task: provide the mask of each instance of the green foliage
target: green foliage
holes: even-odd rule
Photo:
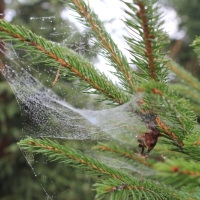
[[[192,92],[199,90],[199,82],[185,71],[180,69],[180,67],[166,61],[165,54],[162,50],[166,43],[166,34],[162,32],[161,26],[162,24],[158,5],[153,1],[134,0],[130,3],[124,2],[127,7],[123,10],[127,15],[125,23],[130,32],[130,36],[125,38],[129,46],[129,50],[131,55],[131,63],[129,63],[107,32],[98,17],[84,1],[80,0],[73,0],[65,2],[73,10],[80,14],[79,21],[93,30],[93,35],[96,39],[96,43],[102,50],[103,55],[116,70],[115,74],[120,80],[121,86],[115,84],[102,73],[98,70],[87,60],[72,50],[54,43],[31,32],[29,29],[11,24],[3,20],[0,21],[0,37],[3,42],[14,42],[13,47],[17,49],[22,47],[27,54],[31,54],[33,58],[32,62],[59,69],[62,76],[67,76],[78,81],[82,86],[81,90],[93,89],[88,92],[97,94],[102,101],[109,100],[110,105],[121,105],[131,100],[132,94],[139,94],[139,98],[135,103],[138,108],[132,111],[135,115],[137,115],[150,131],[144,132],[138,137],[139,146],[142,147],[141,155],[124,148],[122,139],[120,146],[109,144],[100,144],[95,147],[96,150],[100,150],[103,154],[110,156],[122,157],[129,160],[124,162],[134,165],[144,166],[144,177],[140,177],[141,173],[136,173],[132,174],[116,168],[109,166],[102,161],[95,159],[87,154],[70,147],[62,145],[55,141],[44,138],[40,139],[30,138],[23,139],[18,143],[21,149],[27,153],[34,154],[42,154],[46,156],[50,162],[54,161],[86,172],[91,175],[99,177],[94,186],[97,199],[102,199],[108,197],[112,199],[200,199],[197,187],[192,195],[190,191],[195,187],[199,185],[199,178],[200,170],[195,161],[199,161],[199,149],[200,143],[199,128],[196,121],[196,116],[187,100],[178,96],[178,90],[174,91],[177,87],[170,86],[167,82],[168,70],[168,66],[193,90]],[[150,155],[151,160],[146,160],[149,153],[158,142],[164,149],[154,149],[155,154]],[[198,37],[193,45],[197,54],[200,55],[199,40]],[[145,174],[149,170],[156,174],[149,176]],[[166,184],[161,184],[160,177],[164,177]],[[134,71],[131,67],[132,63],[138,68]],[[160,154],[164,154],[161,159]],[[130,159],[134,161],[131,164]],[[183,178],[184,182],[180,183]],[[166,155],[167,159],[163,159]],[[146,153],[143,152],[147,149]]]
[[[199,147],[200,149],[199,138],[199,132],[197,131],[192,134],[187,136],[184,141],[184,147],[182,152],[189,156],[192,159],[198,161],[200,160]],[[199,127],[196,128],[199,129]]]
[[[47,139],[36,139],[28,138],[21,141],[18,145],[24,150],[33,153],[46,155],[49,161],[56,161],[85,171],[96,176],[101,176],[102,178],[99,183],[95,184],[98,195],[96,197],[101,200],[106,194],[112,192],[112,199],[147,199],[151,198],[156,199],[187,199],[193,195],[176,191],[173,189],[164,185],[160,185],[152,180],[143,179],[141,184],[141,180],[136,177],[130,176],[130,175],[108,166],[89,156],[69,147],[63,146],[58,143],[58,142]]]
[[[135,73],[141,78],[141,82],[148,80],[153,79],[159,82],[166,82],[166,77],[168,73],[168,69],[166,66],[166,62],[165,55],[167,54],[162,52],[163,47],[168,43],[167,39],[167,35],[163,32],[161,27],[163,23],[161,20],[160,14],[158,11],[159,7],[152,4],[155,1],[149,2],[132,1],[135,3],[128,3],[125,1],[123,1],[127,7],[124,11],[128,16],[125,21],[125,23],[128,27],[130,36],[125,38],[130,47],[131,59],[132,63],[136,65],[143,73]],[[139,6],[139,11],[136,6]]]
[[[159,174],[162,175],[162,181],[163,179],[165,183],[172,185],[176,188],[179,188],[183,186],[187,186],[187,189],[188,190],[184,189],[189,192],[194,188],[198,186],[199,186],[199,178],[200,174],[199,171],[200,171],[198,163],[194,162],[196,161],[189,160],[185,160],[182,158],[177,158],[173,159],[174,158],[170,159],[166,159],[165,162],[166,163],[160,163],[155,165],[155,169],[160,170],[162,173]]]
[[[34,56],[33,60],[30,61],[35,64],[42,63],[48,66],[58,67],[58,64],[63,67],[60,73],[64,76],[69,75],[69,73],[72,73],[71,76],[76,77],[83,81],[80,85],[81,85],[83,90],[88,90],[92,88],[95,89],[95,93],[99,93],[104,94],[106,99],[110,100],[110,99],[119,104],[123,104],[129,100],[129,96],[120,91],[118,87],[111,82],[105,75],[96,69],[95,69],[93,65],[79,55],[69,49],[65,47],[65,48],[56,44],[46,40],[34,34],[29,30],[25,29],[24,27],[20,28],[19,26],[14,26],[3,20],[0,21],[2,34],[1,37],[4,41],[13,41],[13,37],[16,44],[13,46],[16,48],[24,48]]]
[[[134,76],[133,71],[129,65],[127,59],[119,49],[111,37],[106,31],[103,24],[99,19],[95,12],[93,12],[91,8],[82,0],[78,1],[75,0],[71,1],[67,1],[68,3],[67,5],[73,10],[79,13],[80,17],[78,17],[78,20],[83,24],[88,27],[90,27],[93,31],[92,33],[96,40],[96,44],[101,47],[101,54],[108,60],[110,65],[114,67],[117,71],[113,73],[119,78],[121,84],[126,88],[126,91],[131,93],[136,90],[135,89]],[[66,1],[62,1],[65,3],[66,5]]]
[[[198,79],[191,75],[191,74],[178,64],[174,62],[167,63],[172,72],[173,71],[176,75],[178,80],[177,82],[170,86],[172,90],[174,90],[178,91],[178,95],[181,97],[183,97],[189,100],[188,103],[189,103],[191,108],[195,113],[198,117],[200,114],[199,103],[198,98],[199,100],[200,90],[200,84]],[[181,84],[180,82],[181,80]]]
[[[169,137],[179,143],[180,142],[181,143],[185,136],[186,135],[190,134],[193,129],[195,124],[196,124],[196,117],[193,112],[189,107],[189,105],[187,101],[177,96],[175,92],[170,91],[168,87],[164,84],[159,84],[153,81],[153,82],[149,81],[148,84],[145,84],[146,93],[143,99],[147,102],[144,108],[150,110],[154,107],[154,111],[161,120],[165,122],[165,126],[169,128],[167,132],[164,127],[159,127],[161,128],[163,133],[164,133]],[[160,95],[160,93],[156,95],[152,92],[155,87],[158,91],[162,91],[162,95]],[[171,133],[175,133],[175,138],[171,135],[169,135],[169,131]]]

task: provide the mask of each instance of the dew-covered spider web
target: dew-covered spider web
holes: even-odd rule
[[[133,146],[137,147],[137,135],[147,130],[146,126],[141,121],[135,113],[137,106],[138,97],[133,97],[132,100],[124,105],[112,108],[100,110],[76,109],[52,91],[51,88],[45,86],[31,74],[31,66],[25,66],[23,61],[12,48],[9,44],[8,46],[6,55],[10,61],[9,65],[5,65],[5,69],[1,70],[7,80],[15,95],[25,120],[22,132],[22,138],[30,136],[34,138],[41,137],[46,137],[66,141],[66,145],[71,145],[76,148],[81,146],[81,150],[96,156],[96,154],[91,153],[91,146],[95,145],[98,141],[112,142],[117,141],[124,145]],[[65,195],[69,192],[69,188],[67,186],[65,191],[60,191],[57,185],[60,185],[51,177],[50,177],[41,170],[41,162],[37,156],[23,151],[23,153],[34,173],[38,178],[49,199],[58,198],[60,194]],[[130,170],[134,172],[144,173],[141,166],[134,166],[115,159],[101,156],[98,159],[113,167]],[[59,164],[57,165],[48,162],[45,158],[42,162],[44,166],[51,169],[55,173],[60,173]],[[37,74],[37,70],[33,72]],[[54,73],[51,78],[53,79]]]
[[[56,75],[56,70],[47,65],[43,71],[37,66],[32,63],[33,56],[28,52],[21,53],[19,48],[16,52],[10,43],[5,46],[6,51],[5,56],[10,60],[1,71],[7,80],[15,95],[22,113],[24,120],[21,138],[31,137],[35,138],[42,137],[57,140],[62,144],[82,151],[97,158],[108,165],[122,170],[129,171],[133,174],[146,175],[153,175],[153,171],[140,164],[135,163],[116,158],[91,150],[91,148],[99,142],[119,145],[131,149],[138,147],[137,135],[149,131],[146,126],[136,114],[139,108],[137,102],[141,94],[132,96],[132,100],[124,105],[112,108],[93,110],[87,106],[83,109],[77,108],[71,105],[68,100],[72,97],[72,93],[63,92],[61,87],[58,95],[53,89],[52,84]],[[87,193],[92,184],[97,181],[90,177],[65,166],[58,163],[50,163],[47,158],[41,155],[35,155],[29,152],[22,150],[24,156],[38,180],[41,187],[46,193],[47,199],[69,199],[68,196],[76,198],[73,191]],[[84,32],[81,39],[77,32],[77,30],[71,23],[68,25],[64,23],[53,23],[56,17],[53,15],[41,17],[31,17],[29,22],[34,22],[40,31],[47,31],[51,29],[48,39],[56,40],[60,36],[62,39],[61,45],[66,46],[73,49],[83,56],[87,55],[91,58],[94,52],[85,49],[84,38]],[[124,29],[123,20],[118,21],[112,18],[112,27],[109,19],[105,25],[110,33],[116,33],[115,28],[120,26]],[[74,92],[72,98],[82,101],[77,88],[73,87]],[[119,32],[117,38],[115,34],[114,39],[121,39],[126,33]],[[65,11],[61,13],[63,19],[69,17],[69,13]],[[114,4],[109,1],[104,1],[111,4],[110,10],[113,9]],[[89,43],[95,39],[90,35]],[[96,1],[86,1],[92,4],[96,4]],[[48,2],[44,2],[43,6],[48,6]],[[87,177],[87,185],[83,179]],[[117,13],[120,17],[121,8]],[[111,12],[104,12],[104,15]],[[101,11],[98,6],[97,11]],[[27,57],[23,58],[24,53]],[[58,83],[54,86],[57,87]]]
[[[12,66],[6,65],[6,69],[2,71],[3,75],[6,77],[15,95],[21,110],[26,117],[23,130],[24,136],[39,137],[44,137],[59,138],[77,140],[83,140],[87,139],[92,140],[105,140],[118,139],[123,132],[123,136],[131,136],[139,134],[137,130],[142,130],[146,129],[144,124],[140,122],[138,118],[135,114],[135,99],[125,105],[98,111],[82,109],[77,109],[73,107],[56,95],[51,89],[47,88],[29,73],[25,68],[21,68],[16,71]]]
[[[132,171],[143,174],[144,172],[141,166],[132,165],[116,159],[95,154],[89,149],[99,141],[110,143],[117,142],[124,145],[136,147],[137,145],[137,135],[147,131],[146,125],[139,119],[135,112],[138,108],[137,101],[139,97],[134,95],[131,100],[131,101],[121,106],[99,110],[79,109],[72,106],[64,100],[69,94],[65,93],[62,98],[52,91],[52,83],[55,77],[55,74],[51,73],[51,68],[47,69],[48,73],[48,80],[50,84],[48,88],[41,82],[43,74],[35,66],[30,65],[32,63],[26,64],[28,59],[24,60],[12,47],[13,46],[7,43],[5,56],[9,59],[10,62],[1,71],[7,80],[15,95],[24,118],[24,121],[22,133],[22,139],[29,136],[34,138],[43,137],[53,138],[58,140],[65,145],[69,145],[93,156],[98,156],[98,159],[113,167]],[[47,195],[48,199],[57,199],[61,196],[66,196],[74,186],[71,186],[70,181],[72,179],[79,179],[77,173],[71,173],[73,177],[66,177],[65,183],[64,181],[54,179],[55,176],[49,176],[48,170],[57,176],[65,176],[65,173],[59,164],[53,164],[48,162],[46,158],[41,159],[40,156],[23,151],[23,153],[34,173]],[[60,190],[59,185],[61,184],[66,184],[66,190]],[[30,60],[32,59],[28,52],[24,52],[30,56]],[[73,170],[68,168],[66,166],[66,170]],[[46,169],[46,173],[43,169],[42,168]]]

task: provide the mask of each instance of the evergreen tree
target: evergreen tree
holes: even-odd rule
[[[99,95],[99,100],[109,102],[110,105],[127,109],[127,116],[137,116],[142,124],[146,124],[146,129],[138,125],[138,130],[132,130],[132,136],[129,131],[126,138],[135,137],[135,132],[142,132],[137,138],[141,151],[139,155],[134,151],[130,151],[130,146],[125,145],[126,127],[120,131],[123,137],[117,134],[117,141],[113,141],[107,144],[99,143],[94,148],[109,157],[115,157],[134,166],[139,165],[143,170],[143,174],[139,173],[132,174],[106,164],[100,160],[96,159],[89,155],[73,148],[63,145],[52,139],[28,137],[20,141],[18,145],[26,152],[45,155],[49,161],[55,161],[86,172],[91,175],[99,177],[94,185],[97,199],[102,199],[110,195],[110,199],[186,199],[200,199],[199,179],[200,171],[198,163],[200,159],[199,150],[199,130],[195,113],[191,110],[197,108],[197,104],[191,104],[186,99],[178,97],[176,88],[168,85],[168,68],[173,69],[190,88],[193,94],[199,95],[199,82],[176,64],[166,60],[166,54],[161,50],[167,45],[167,37],[161,26],[163,22],[160,17],[158,4],[151,0],[134,0],[130,3],[123,1],[126,6],[124,10],[127,17],[124,21],[130,33],[125,39],[129,47],[131,64],[127,59],[104,28],[103,24],[87,3],[82,0],[69,0],[63,2],[80,15],[79,21],[93,30],[93,36],[102,50],[102,54],[116,70],[114,74],[120,80],[120,85],[117,85],[110,80],[91,63],[80,55],[67,48],[52,42],[35,34],[26,28],[11,24],[4,20],[0,20],[0,36],[3,42],[13,41],[13,48],[23,48],[35,58],[34,62],[39,64],[44,63],[47,67],[51,66],[57,69],[61,68],[60,75],[66,78],[66,74],[78,82],[80,90]],[[69,106],[64,121],[69,119],[69,131],[75,139],[77,135],[84,138],[83,131],[90,133],[88,122]],[[76,129],[77,120],[83,121],[86,128],[80,131]],[[200,55],[199,44],[199,37],[193,43],[196,53]],[[6,69],[2,71],[7,78],[13,72]],[[58,126],[58,130],[62,130],[62,124],[56,124],[56,119],[49,119]],[[43,121],[35,124],[40,132]],[[101,127],[93,126],[93,130],[101,132]],[[152,171],[152,175],[147,176],[147,171]],[[133,70],[132,65],[136,66],[138,70]],[[69,111],[72,117],[68,116]],[[58,113],[61,112],[58,107]]]

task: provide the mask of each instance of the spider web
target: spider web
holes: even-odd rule
[[[121,134],[129,136],[135,136],[138,134],[138,130],[146,129],[146,127],[138,118],[134,113],[136,104],[134,99],[130,102],[122,106],[108,109],[95,111],[95,110],[78,109],[73,107],[63,100],[52,91],[44,86],[43,84],[36,79],[23,68],[16,72],[12,67],[6,65],[6,70],[2,71],[4,75],[11,87],[15,95],[22,112],[26,117],[26,121],[24,123],[24,127],[23,132],[25,136],[38,137],[46,137],[79,140],[89,139],[90,140],[104,140],[117,139]]]
[[[22,58],[19,58],[17,54],[12,47],[8,45],[6,55],[11,62],[2,72],[10,85],[15,95],[22,113],[25,117],[24,126],[22,132],[22,138],[30,136],[34,138],[41,137],[45,137],[54,138],[66,142],[65,144],[74,146],[76,149],[80,144],[81,150],[94,156],[98,156],[98,159],[110,166],[121,169],[130,170],[134,173],[149,175],[152,175],[154,172],[148,169],[141,168],[141,165],[133,165],[113,158],[96,155],[89,148],[101,140],[111,143],[116,140],[125,146],[137,146],[137,140],[136,136],[141,133],[148,131],[145,124],[144,125],[135,113],[138,108],[137,104],[138,96],[133,96],[131,101],[122,106],[101,110],[96,110],[79,109],[75,108],[56,94],[50,89],[46,87],[30,73],[34,69],[29,66],[24,66],[24,62]],[[41,160],[35,155],[22,150],[22,152],[26,159],[46,194],[48,199],[59,199],[62,195],[66,198],[69,192],[69,188],[67,186],[65,191],[61,191],[58,186],[57,180],[47,176],[50,174],[40,170]],[[58,167],[61,165],[52,165],[45,157],[42,164],[44,168],[51,168],[52,173],[58,174],[61,170],[61,176],[64,176],[64,172]],[[39,28],[45,30],[47,26],[46,21],[52,22],[55,16],[49,16],[51,17],[32,18],[29,20],[38,20]],[[59,33],[54,27],[50,36],[51,37],[56,37],[61,34],[65,35],[65,32]],[[77,50],[82,54],[84,54],[84,49],[82,45],[77,46]],[[68,43],[68,39],[63,41],[63,45],[70,46]],[[74,179],[78,179],[77,174],[74,174]],[[53,191],[48,188],[54,187]],[[39,71],[35,71],[41,76]],[[72,169],[66,168],[66,171]],[[51,80],[55,79],[51,76]],[[109,22],[108,27],[111,27]]]
[[[27,137],[29,136],[34,138],[41,137],[47,137],[60,139],[68,141],[82,141],[82,147],[85,142],[83,150],[87,153],[91,154],[90,146],[94,145],[98,141],[102,141],[112,142],[116,140],[129,146],[137,143],[137,139],[136,136],[142,132],[147,131],[146,126],[141,121],[135,113],[137,109],[137,96],[133,97],[132,100],[124,105],[112,108],[101,110],[95,110],[79,109],[75,108],[58,96],[50,89],[46,87],[30,73],[30,67],[27,66],[23,69],[24,63],[23,58],[19,58],[17,54],[12,47],[8,44],[6,55],[9,59],[11,63],[5,66],[5,70],[1,70],[11,87],[15,95],[21,110],[25,118],[24,125],[22,132],[22,137]],[[49,199],[57,198],[62,192],[56,186],[52,193],[49,188],[49,185],[57,185],[56,181],[43,172],[40,171],[40,165],[38,157],[23,150],[24,155],[47,195]],[[100,159],[108,165],[118,168],[122,168],[143,174],[144,172],[139,166],[135,166],[113,159],[102,157]],[[51,165],[45,158],[42,164],[47,167],[51,167]],[[54,170],[55,173],[59,173],[59,165]],[[91,141],[89,145],[88,141]]]
[[[104,141],[111,142],[117,140],[126,145],[132,145],[136,146],[137,140],[136,136],[142,132],[147,130],[145,124],[144,125],[134,112],[138,109],[137,104],[138,97],[133,97],[132,100],[124,105],[112,108],[101,110],[95,110],[79,109],[75,108],[55,94],[52,90],[46,87],[30,73],[30,67],[23,68],[22,65],[24,62],[22,58],[19,58],[12,46],[8,45],[6,55],[12,63],[10,65],[6,65],[4,70],[1,70],[11,87],[15,95],[21,110],[25,118],[24,125],[22,132],[22,137],[27,137],[29,136],[34,138],[41,137],[47,137],[60,139],[68,141],[80,141],[86,144],[84,147],[86,153],[91,154],[90,146],[94,145],[99,141]],[[23,153],[34,173],[38,178],[49,199],[52,199],[60,193],[59,188],[55,188],[54,192],[50,192],[47,187],[51,182],[55,185],[57,185],[56,181],[47,176],[44,172],[40,172],[38,160],[38,157],[23,150]],[[100,160],[113,167],[122,168],[143,174],[145,172],[138,166],[134,166],[117,160],[113,158],[99,157]],[[50,168],[51,164],[44,159],[43,164]],[[58,172],[60,169],[56,167],[55,171]],[[87,144],[89,140],[91,144]]]

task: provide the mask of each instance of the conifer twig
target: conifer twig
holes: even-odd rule
[[[168,62],[167,65],[173,72],[183,80],[191,87],[192,87],[198,91],[199,93],[200,91],[200,84],[198,80],[198,79],[193,76],[182,67],[180,66],[176,63],[171,61],[172,62]]]
[[[157,125],[161,128],[161,131],[167,135],[174,141],[178,142],[180,146],[182,146],[182,142],[185,136],[189,134],[193,130],[194,126],[196,123],[196,117],[194,113],[190,108],[188,102],[184,99],[180,99],[180,97],[175,93],[169,90],[168,86],[166,84],[162,83],[157,83],[153,81],[149,81],[149,83],[144,85],[144,89],[146,93],[144,97],[145,99],[145,106],[144,104],[145,109],[149,110],[150,112],[152,109],[155,114],[156,112],[156,121]],[[159,102],[159,104],[155,104],[155,102]],[[173,122],[173,127],[172,125]]]
[[[173,185],[177,188],[186,184],[189,182],[190,182],[189,188],[191,189],[197,186],[199,186],[200,182],[200,169],[199,164],[191,160],[189,162],[187,159],[187,161],[182,158],[177,158],[175,159],[166,159],[164,163],[156,163],[154,166],[154,168],[161,172],[160,173],[160,174],[166,183],[169,184]],[[172,174],[173,178],[171,176]]]
[[[161,26],[164,21],[157,21],[160,17],[158,10],[158,6],[153,5],[152,2],[146,1],[137,0],[133,0],[133,2],[128,2],[121,0],[123,2],[128,6],[123,10],[128,16],[124,21],[129,29],[130,35],[125,38],[130,48],[129,51],[132,56],[131,60],[141,71],[141,73],[134,73],[138,76],[143,80],[148,80],[152,79],[159,82],[165,82],[167,77],[168,71],[166,65],[167,61],[163,55],[167,54],[162,52],[162,48],[166,45],[167,41],[167,36],[162,30]]]
[[[58,142],[49,140],[50,139],[36,139],[28,138],[19,142],[18,144],[23,150],[27,150],[31,152],[37,153],[41,153],[48,156],[51,161],[54,161],[54,159],[59,159],[61,163],[62,162],[74,167],[82,168],[86,170],[87,171],[94,171],[96,175],[112,177],[113,178],[121,180],[123,178],[122,174],[118,173],[119,172],[114,171],[106,165],[102,164],[95,159],[91,157],[89,157],[85,155],[79,151],[77,151],[69,147],[65,147],[59,144]]]
[[[103,24],[99,19],[98,17],[91,9],[83,0],[71,0],[69,1],[73,4],[69,4],[70,7],[81,15],[82,18],[78,19],[84,24],[92,28],[94,36],[95,36],[97,44],[102,47],[103,51],[104,51],[103,55],[109,60],[111,65],[116,68],[116,70],[115,74],[120,80],[122,85],[126,87],[127,90],[130,90],[130,94],[131,93],[135,92],[136,82],[135,84],[135,79],[133,71],[129,65],[127,59],[119,49],[110,36],[106,31]]]
[[[152,41],[150,40],[156,38],[151,33],[149,25],[149,21],[147,17],[148,16],[147,11],[145,8],[145,4],[141,1],[140,0],[136,0],[137,5],[139,6],[139,10],[137,14],[138,16],[141,20],[142,21],[143,37],[146,51],[145,54],[148,60],[148,63],[150,71],[150,77],[155,80],[157,79],[156,76],[156,69],[155,64],[154,62],[155,58],[153,54]]]
[[[48,41],[43,38],[36,35],[29,30],[25,29],[24,27],[20,27],[16,26],[10,24],[4,20],[0,20],[0,31],[2,32],[1,39],[5,40],[14,41],[14,40],[19,42],[21,48],[23,46],[26,50],[42,57],[41,59],[37,59],[36,62],[42,62],[52,66],[57,66],[55,67],[61,66],[67,69],[86,83],[85,88],[94,88],[98,93],[98,91],[110,100],[119,104],[123,104],[129,100],[130,96],[120,90],[118,86],[112,83],[112,81],[108,79],[105,75],[94,68],[94,66],[77,54],[66,48],[64,48],[49,41]],[[16,49],[17,47],[18,44],[16,44]]]
[[[171,84],[170,89],[173,90],[177,91],[177,92],[179,96],[189,100],[188,102],[191,106],[191,109],[195,112],[197,116],[200,116],[200,101],[199,103],[200,96],[200,92],[198,91],[192,86],[188,84],[176,83],[172,85]]]
[[[115,154],[119,156],[121,156],[125,158],[130,159],[132,160],[140,163],[151,168],[151,163],[150,163],[139,155],[135,155],[134,153],[130,153],[129,151],[121,150],[121,149],[114,146],[107,145],[99,143],[97,146],[93,147],[93,149],[98,150],[105,152],[110,152]]]
[[[188,155],[189,158],[199,162],[200,160],[200,134],[197,130],[197,132],[194,132],[189,135],[185,138],[183,142],[184,142],[184,145],[182,150],[176,148],[172,150],[176,151],[179,151],[184,154],[187,155]]]
[[[136,198],[143,196],[147,198],[157,198],[161,197],[166,199],[181,200],[185,199],[186,200],[189,196],[189,194],[177,191],[165,185],[144,179],[142,181],[135,177],[129,175],[125,173],[101,163],[97,160],[71,148],[60,145],[58,142],[47,139],[38,139],[26,138],[28,139],[21,140],[18,144],[22,150],[38,154],[42,153],[42,154],[47,156],[49,161],[58,161],[67,165],[73,167],[87,171],[94,175],[105,177],[101,182],[94,185],[96,188],[97,194],[97,198],[103,195],[104,196],[111,192],[115,199],[119,199],[120,193],[115,193],[116,190],[123,191],[123,198],[129,197],[133,194]]]

